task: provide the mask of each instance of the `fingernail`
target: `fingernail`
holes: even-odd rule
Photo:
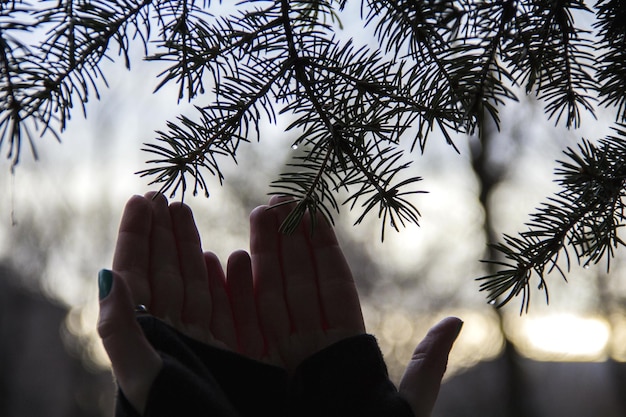
[[[98,277],[99,297],[100,301],[101,300],[108,296],[111,290],[113,283],[113,272],[107,269],[103,269],[99,271]]]

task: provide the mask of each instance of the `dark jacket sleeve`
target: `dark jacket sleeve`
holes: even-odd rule
[[[183,365],[176,359],[162,354],[163,367],[152,385],[143,417],[171,417],[178,416],[201,417],[212,416],[237,417],[241,416],[227,399],[225,395],[216,382],[210,375],[203,372],[193,371]],[[126,399],[120,391],[118,395],[118,401],[116,407],[116,417],[139,417],[139,415]]]
[[[287,374],[283,369],[246,358],[238,354],[204,344],[186,336],[159,320],[150,316],[139,316],[138,320],[147,338],[163,359],[163,368],[152,386],[144,417],[197,416],[242,417],[271,415],[276,416],[284,415],[287,395]],[[138,417],[137,413],[119,391],[116,406],[116,417]]]
[[[353,416],[364,417],[413,417],[413,413],[409,405],[398,393],[396,388],[389,378],[382,354],[374,337],[370,335],[360,335],[336,343],[307,358],[295,371],[290,387],[290,416],[295,417],[349,417]]]
[[[149,341],[163,358],[163,368],[155,380],[150,392],[144,417],[199,416],[234,417],[280,416],[299,417],[413,417],[410,407],[398,394],[388,375],[382,355],[374,337],[369,335],[361,335],[338,342],[307,358],[296,370],[289,382],[283,369],[246,358],[238,354],[203,344],[180,333],[163,322],[150,316],[140,316],[138,320]],[[116,417],[140,417],[120,391],[116,407]]]

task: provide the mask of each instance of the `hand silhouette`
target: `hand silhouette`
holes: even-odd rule
[[[352,275],[332,229],[323,218],[318,218],[313,233],[310,228],[312,219],[307,215],[294,233],[290,235],[278,233],[279,226],[291,209],[290,203],[271,208],[262,205],[251,213],[251,252],[254,283],[261,326],[265,336],[269,355],[291,372],[306,358],[312,354],[342,339],[366,333],[357,292]],[[275,197],[270,200],[270,205],[289,201]]]
[[[251,248],[254,282],[260,319],[270,355],[277,363],[291,372],[306,358],[338,341],[365,333],[365,329],[357,291],[351,272],[333,230],[320,215],[316,220],[316,228],[311,232],[311,218],[307,215],[293,234],[287,235],[278,232],[278,227],[292,209],[288,199],[273,197],[269,204],[277,207],[260,206],[251,213]],[[415,350],[399,386],[400,393],[409,403],[416,417],[429,417],[435,403],[447,364],[448,355],[463,323],[458,318],[448,317],[433,327]]]
[[[121,389],[134,407],[142,413],[151,386],[162,365],[161,358],[147,341],[135,319],[135,306],[144,306],[148,312],[186,335],[206,344],[235,351],[242,345],[242,352],[252,357],[261,355],[263,342],[258,324],[250,325],[256,321],[256,310],[254,302],[249,258],[245,252],[235,252],[229,260],[228,269],[233,291],[236,295],[232,309],[220,260],[213,253],[202,253],[200,240],[190,208],[180,202],[169,205],[163,195],[148,192],[144,197],[134,196],[127,203],[121,221],[113,262],[113,271],[101,271],[100,281],[107,281],[112,294],[101,299],[101,310],[98,327],[105,348],[111,359],[113,370]],[[240,320],[240,333],[235,326],[234,317]],[[260,346],[256,351],[249,346]]]
[[[308,214],[293,235],[284,235],[277,230],[291,209],[289,200],[273,197],[269,204],[277,207],[259,206],[250,215],[250,256],[244,251],[236,251],[229,257],[225,274],[218,258],[210,252],[203,253],[199,235],[189,206],[179,203],[169,204],[161,194],[149,193],[144,196],[133,196],[126,205],[121,221],[112,270],[100,272],[101,308],[98,328],[121,390],[136,410],[143,414],[152,384],[164,365],[161,358],[145,337],[135,318],[135,307],[141,304],[151,314],[188,336],[203,343],[283,367],[292,374],[307,357],[339,341],[366,333],[358,297],[352,275],[332,229],[322,217],[318,218],[316,228],[311,232],[311,219]],[[416,349],[399,387],[399,392],[407,401],[417,417],[429,416],[436,399],[449,352],[461,326],[460,320],[449,317],[434,327]]]

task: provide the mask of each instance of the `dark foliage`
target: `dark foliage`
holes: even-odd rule
[[[291,231],[306,210],[322,212],[329,222],[340,206],[336,196],[347,191],[346,205],[361,212],[357,222],[374,212],[382,219],[382,229],[418,222],[420,213],[407,196],[421,191],[415,187],[421,178],[406,175],[410,160],[404,149],[423,151],[432,131],[440,132],[452,147],[457,136],[478,131],[490,120],[500,125],[499,108],[516,98],[519,87],[540,99],[549,118],[568,127],[579,127],[582,112],[594,113],[600,107],[615,109],[617,123],[626,121],[626,5],[623,0],[601,0],[590,10],[582,0],[409,1],[361,1],[361,27],[372,27],[379,45],[360,45],[335,35],[345,1],[241,1],[231,15],[213,15],[210,1],[178,0],[48,1],[29,2],[16,0],[0,2],[0,146],[17,166],[25,141],[35,153],[35,135],[50,133],[58,137],[76,108],[84,109],[89,97],[97,97],[106,80],[100,66],[104,59],[120,60],[128,69],[133,45],[143,48],[145,59],[166,65],[155,85],[157,90],[170,82],[179,85],[179,99],[195,103],[196,115],[181,115],[144,148],[152,157],[140,175],[148,176],[167,193],[208,193],[206,174],[223,179],[222,158],[235,158],[242,142],[264,139],[259,124],[263,117],[275,122],[279,114],[288,114],[292,123],[286,129],[297,138],[288,145],[300,150],[273,185],[275,192],[292,196],[298,203],[282,229]],[[505,270],[481,279],[490,299],[503,304],[520,293],[527,307],[529,280],[535,273],[544,289],[546,272],[557,267],[556,260],[571,247],[582,262],[596,262],[622,243],[615,232],[624,220],[621,211],[624,125],[618,125],[615,135],[598,142],[583,141],[577,152],[570,148],[556,175],[564,190],[531,217],[530,230],[495,246],[506,260],[493,260]],[[594,17],[595,25],[587,30],[579,25],[579,16]],[[28,43],[32,33],[46,36],[41,42]]]

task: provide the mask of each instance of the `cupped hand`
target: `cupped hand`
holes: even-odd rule
[[[205,343],[225,347],[236,347],[236,337],[222,269],[216,257],[210,253],[203,254],[200,238],[190,208],[182,203],[169,204],[163,194],[149,193],[143,197],[134,196],[127,203],[121,222],[113,263],[113,270],[124,282],[130,290],[133,304],[145,306],[150,314],[164,321],[187,335]]]
[[[340,340],[364,333],[365,329],[356,287],[349,267],[339,246],[333,230],[321,216],[317,220],[315,229],[311,232],[311,219],[307,213],[303,221],[292,235],[279,233],[279,227],[292,208],[293,204],[285,204],[272,208],[265,206],[257,207],[251,214],[250,244],[255,291],[260,322],[265,337],[267,353],[271,361],[284,367],[291,372],[306,358],[318,351]],[[270,206],[286,201],[274,196],[270,201]]]
[[[251,213],[251,251],[257,306],[262,329],[265,338],[268,358],[291,372],[305,359],[320,350],[340,340],[365,333],[365,328],[357,291],[351,272],[331,226],[321,216],[317,218],[315,230],[311,231],[311,218],[305,215],[304,220],[292,235],[278,233],[279,226],[293,207],[288,199],[273,197],[268,206],[259,206]],[[450,316],[434,326],[416,348],[399,386],[399,393],[408,402],[416,417],[428,417],[432,412],[447,365],[449,352],[461,329],[462,321]]]
[[[365,332],[357,291],[349,268],[331,227],[320,217],[312,235],[309,215],[291,236],[279,233],[279,226],[291,209],[290,203],[268,210],[269,206],[258,207],[251,214],[251,256],[240,250],[230,256],[225,274],[215,254],[202,252],[200,240],[190,208],[180,203],[169,204],[161,194],[131,197],[124,211],[114,257],[113,272],[101,271],[101,280],[109,290],[101,300],[101,310],[98,328],[122,392],[140,413],[144,410],[151,385],[161,369],[162,360],[145,338],[135,319],[134,307],[142,304],[151,314],[199,341],[282,366],[291,372],[307,357],[336,342]],[[419,417],[429,416],[435,402],[450,350],[460,328],[459,319],[449,318],[434,327],[416,349],[398,390]],[[284,200],[274,197],[269,204],[274,205]]]
[[[228,268],[235,291],[239,295],[232,305],[226,286],[225,276],[218,258],[213,253],[203,253],[199,236],[190,207],[180,203],[169,204],[162,194],[149,193],[144,196],[134,196],[128,201],[122,217],[114,256],[112,273],[106,270],[100,274],[111,274],[111,293],[101,300],[101,311],[98,327],[105,348],[110,357],[114,373],[122,391],[134,407],[141,412],[145,406],[150,388],[162,365],[161,359],[145,338],[135,319],[135,306],[143,306],[153,316],[159,318],[183,333],[197,340],[217,347],[239,351],[243,339],[250,356],[257,354],[252,347],[263,343],[258,326],[245,324],[256,320],[256,311],[251,290],[252,283],[250,262],[247,254],[238,252],[229,259]],[[240,332],[235,326],[235,318],[243,324]]]

